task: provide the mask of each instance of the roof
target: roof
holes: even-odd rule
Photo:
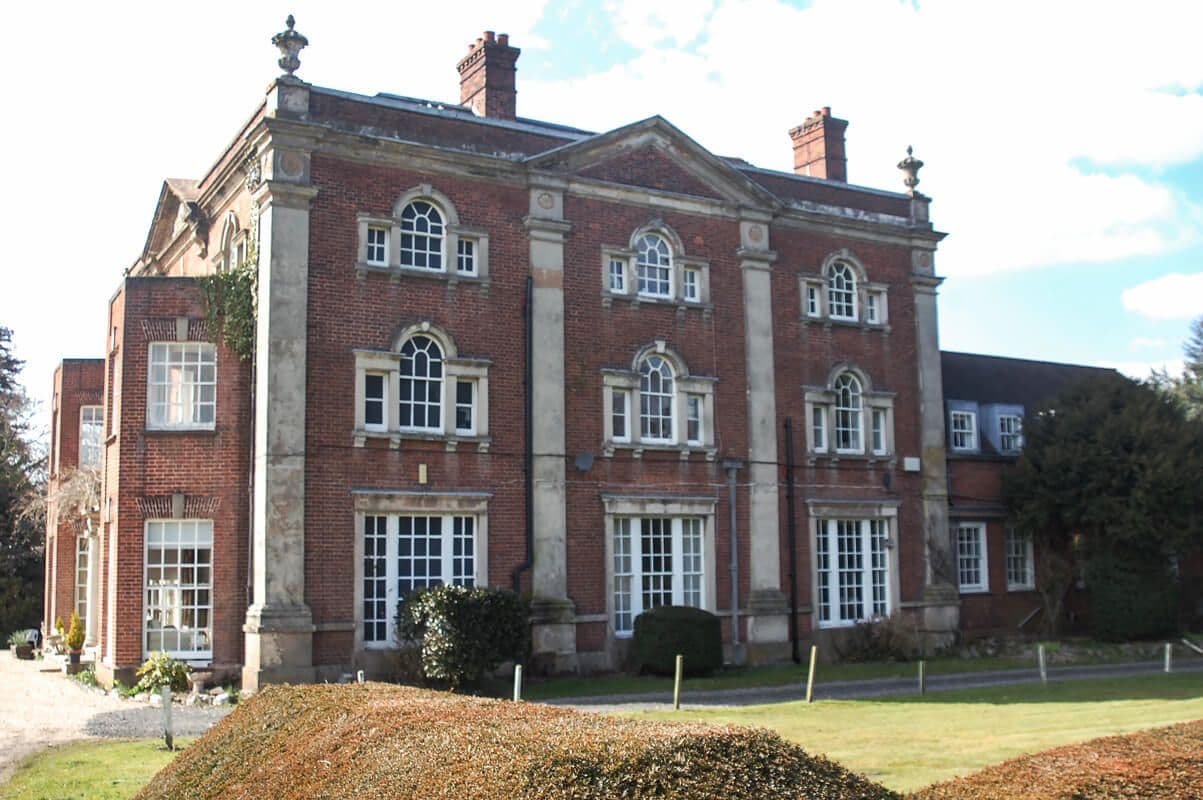
[[[1036,409],[1072,384],[1085,379],[1118,374],[1115,370],[1088,366],[975,354],[941,351],[944,397],[949,400],[959,400],[990,404],[1014,404],[1024,406],[1025,410]]]

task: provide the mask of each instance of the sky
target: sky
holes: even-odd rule
[[[164,177],[200,178],[255,108],[278,71],[272,38],[289,12],[309,42],[297,75],[313,84],[368,94],[385,92],[448,102],[458,100],[457,62],[484,29],[506,32],[522,51],[518,64],[518,115],[602,132],[658,113],[713,152],[773,169],[792,170],[789,130],[822,105],[847,121],[848,174],[853,184],[903,191],[897,164],[909,144],[925,163],[919,189],[932,198],[932,222],[948,235],[937,255],[941,347],[945,349],[1115,367],[1140,378],[1155,366],[1180,371],[1190,320],[1203,314],[1203,59],[1197,54],[1203,2],[893,0],[532,0],[381,3],[290,0],[281,4],[214,1],[206,3],[19,3],[7,8],[0,68],[7,100],[0,150],[0,229],[6,258],[0,269],[0,325],[12,328],[15,353],[27,361],[23,380],[34,400],[47,402],[59,358],[102,356],[108,303],[126,269],[140,255]]]

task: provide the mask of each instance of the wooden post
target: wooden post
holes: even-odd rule
[[[810,655],[806,694],[806,703],[813,703],[813,691],[816,667],[817,655],[817,645],[812,645]]]
[[[1044,644],[1039,644],[1037,653],[1038,657],[1038,664],[1040,676],[1042,684],[1047,685],[1047,674],[1045,652]]]
[[[164,685],[161,690],[162,701],[164,720],[164,737],[166,748],[170,751],[174,750],[173,724],[172,721],[172,693],[169,685]]]
[[[677,654],[675,662],[675,676],[673,700],[674,710],[680,710],[680,692],[683,670],[683,655]]]
[[[1172,672],[1172,643],[1165,643],[1164,658],[1164,671],[1167,675]]]
[[[918,677],[919,695],[925,695],[926,691],[925,659],[918,662]]]
[[[514,702],[521,702],[522,682],[523,668],[521,664],[516,664],[514,670],[513,697]]]

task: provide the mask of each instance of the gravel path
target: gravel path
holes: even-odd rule
[[[66,677],[57,669],[42,661],[17,661],[8,650],[0,651],[0,750],[0,786],[7,782],[16,764],[26,756],[68,741],[103,737],[128,738],[160,736],[162,732],[162,710],[96,692]],[[173,725],[176,736],[198,736],[231,711],[229,707],[185,707],[176,704],[173,708]]]

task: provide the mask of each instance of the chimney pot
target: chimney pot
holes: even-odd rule
[[[496,35],[494,31],[484,31],[483,36],[477,39],[474,46],[470,45],[469,53],[457,63],[461,86],[461,104],[470,107],[475,114],[496,119],[516,119],[516,63],[521,51],[510,45],[508,34]]]
[[[845,133],[848,122],[831,115],[831,107],[823,106],[799,126],[790,130],[794,153],[795,174],[843,182],[847,182],[847,163],[845,145]]]

